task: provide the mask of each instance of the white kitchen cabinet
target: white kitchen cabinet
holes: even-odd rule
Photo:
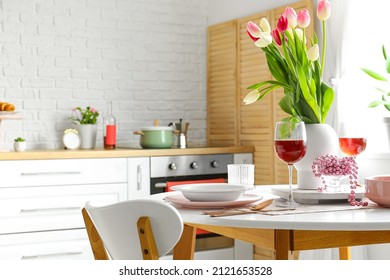
[[[127,180],[127,163],[125,158],[121,159],[117,158],[109,158],[105,159],[69,159],[47,160],[28,160],[0,161],[0,173],[3,182],[0,187],[46,186],[65,185],[97,184],[112,183],[125,183]]]
[[[0,175],[4,182],[0,186],[0,259],[93,259],[88,239],[84,227],[81,211],[87,201],[97,201],[101,203],[113,203],[126,200],[128,196],[127,183],[127,158],[109,158],[107,159],[72,159],[50,160],[28,160],[0,161]]]
[[[136,157],[134,158],[128,158],[127,161],[128,171],[127,169],[128,179],[128,199],[135,199],[142,198],[146,197],[150,195],[150,157]]]
[[[0,260],[84,260],[93,259],[93,254],[88,241],[85,229],[78,229],[76,230],[63,230],[53,231],[37,232],[18,234],[12,234],[0,235]]]
[[[84,225],[81,214],[81,210],[87,201],[92,200],[98,201],[104,203],[112,203],[125,200],[127,199],[127,183],[121,183],[119,184],[78,185],[35,187],[0,188],[0,218],[2,222],[0,226],[0,234],[9,233],[15,233],[76,228],[82,228]]]
[[[0,186],[0,260],[63,260],[94,259],[89,243],[81,213],[81,209],[87,201],[95,201],[106,204],[132,199],[144,198],[150,195],[150,183],[151,177],[150,162],[151,156],[137,157],[104,158],[48,159],[14,159],[0,160],[0,176],[2,180]],[[234,154],[234,163],[252,163],[252,157],[251,153]],[[239,241],[239,250],[234,252],[241,259],[246,259],[241,255],[247,255],[250,249]],[[229,248],[229,255],[224,251],[223,257],[233,258],[233,251]],[[214,258],[222,259],[221,255],[204,257],[210,259]]]

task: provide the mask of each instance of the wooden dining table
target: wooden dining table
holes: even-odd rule
[[[202,209],[190,209],[176,205],[185,225],[181,239],[174,248],[173,259],[180,260],[189,260],[194,258],[196,229],[202,229],[232,238],[248,242],[261,247],[274,250],[276,260],[284,260],[293,259],[293,252],[307,250],[331,248],[340,248],[340,259],[351,259],[350,247],[354,246],[386,243],[390,243],[390,209],[373,206],[369,208],[360,207],[350,210],[336,211],[314,212],[280,215],[266,215],[257,213],[218,217],[211,217],[205,214]],[[252,192],[267,196],[273,186],[256,186]],[[153,199],[162,199],[166,196],[175,193],[152,195]]]

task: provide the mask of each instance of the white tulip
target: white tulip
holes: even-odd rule
[[[271,29],[270,25],[268,21],[264,16],[260,21],[260,27],[262,31],[269,34],[271,33]]]
[[[319,57],[319,48],[317,44],[316,44],[312,46],[308,51],[307,55],[309,60],[312,61],[316,61]]]
[[[267,46],[272,43],[272,36],[268,33],[262,32],[260,35],[260,37],[255,43],[256,46],[262,48]]]
[[[296,28],[295,31],[297,35],[297,36],[301,42],[304,38],[304,42],[306,45],[306,37],[305,37],[302,29],[298,28]]]
[[[260,93],[256,90],[252,90],[254,91],[249,92],[246,96],[243,101],[245,104],[246,105],[251,104],[257,101],[260,95]]]

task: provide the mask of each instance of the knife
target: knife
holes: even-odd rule
[[[272,204],[273,200],[274,199],[270,199],[270,200],[263,201],[258,204],[254,205],[247,208],[235,208],[223,210],[215,211],[203,211],[203,213],[212,217],[218,217],[225,216],[238,215],[245,214],[258,213],[259,211]]]

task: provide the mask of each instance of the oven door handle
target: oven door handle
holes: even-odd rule
[[[166,188],[167,186],[167,184],[165,183],[157,183],[153,186],[155,186],[155,188]]]

